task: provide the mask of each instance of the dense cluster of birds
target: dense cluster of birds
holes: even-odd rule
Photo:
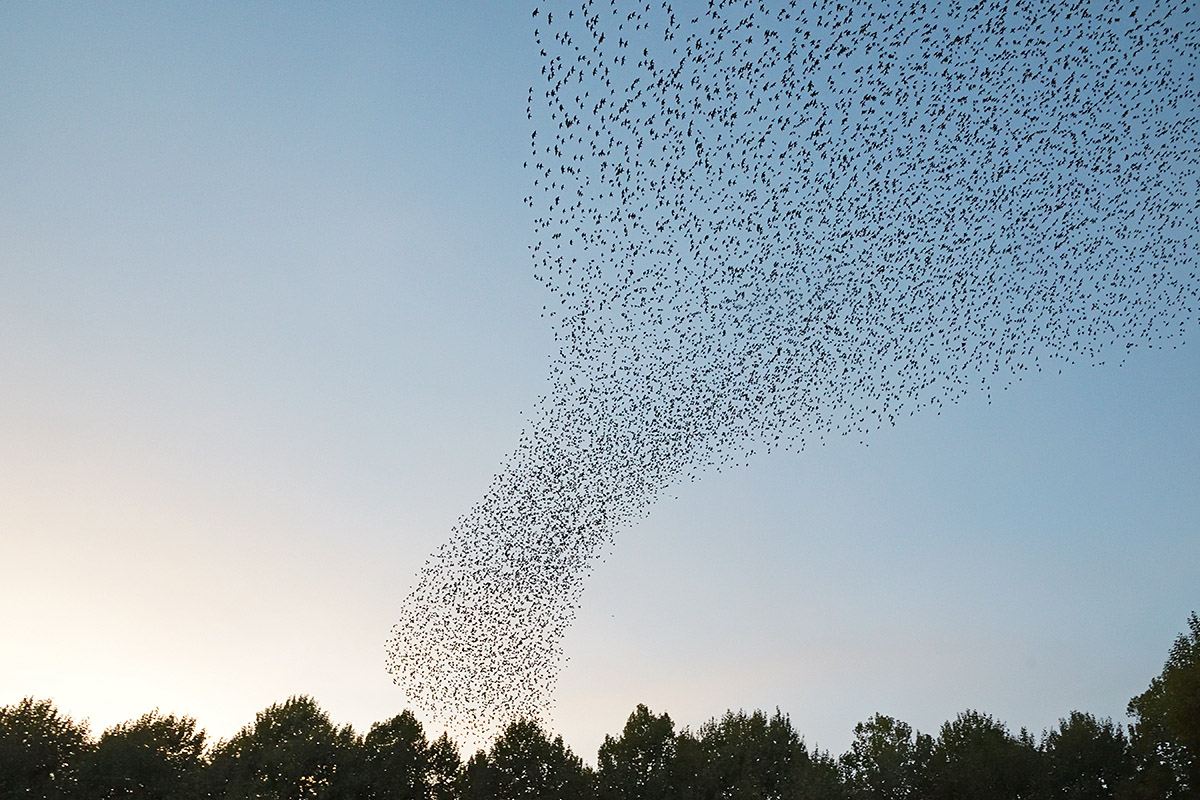
[[[541,1],[530,17],[542,65],[541,82],[529,91],[534,275],[550,290],[546,313],[557,335],[549,386],[487,493],[460,521],[420,574],[389,642],[389,670],[418,708],[483,738],[511,718],[545,714],[562,660],[561,640],[578,607],[583,579],[616,534],[673,484],[777,448],[798,449],[833,436],[856,436],[966,395],[1005,387],[1028,371],[1121,359],[1137,346],[1172,346],[1194,326],[1200,285],[1195,271],[1200,174],[1200,108],[1197,103],[1200,15],[1190,1],[992,0],[703,0],[699,2]]]

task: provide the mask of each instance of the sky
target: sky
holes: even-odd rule
[[[384,641],[423,562],[488,486],[546,385],[554,335],[540,314],[548,293],[532,276],[526,91],[541,79],[526,4],[130,4],[6,4],[0,12],[0,688],[0,705],[45,696],[95,731],[153,709],[194,716],[213,738],[228,737],[266,706],[303,692],[359,731],[404,709],[404,697],[384,670]],[[784,710],[809,743],[841,753],[856,722],[882,711],[928,732],[969,707],[1039,733],[1076,708],[1123,721],[1125,704],[1159,672],[1171,642],[1200,603],[1200,325],[1174,350],[1134,349],[1123,365],[1073,366],[921,415],[867,437],[766,457],[676,488],[619,536],[586,585],[551,716],[556,730],[586,761],[640,702],[692,728],[730,708]]]

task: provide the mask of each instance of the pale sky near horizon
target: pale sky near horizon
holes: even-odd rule
[[[547,297],[531,272],[525,91],[539,79],[526,3],[5,5],[0,12],[0,539],[0,706],[33,694],[100,729],[155,708],[195,716],[214,738],[229,736],[267,705],[304,692],[360,731],[401,711],[405,699],[384,671],[384,640],[423,561],[488,485],[544,386],[553,334],[538,314]],[[1178,349],[1132,349],[1124,365],[1076,366],[917,417],[868,438],[771,456],[681,487],[625,532],[587,584],[556,695],[555,728],[587,761],[639,702],[693,727],[729,708],[783,709],[808,741],[841,753],[857,723],[879,710],[929,732],[968,707],[1038,733],[1076,708],[1123,721],[1125,704],[1159,672],[1171,642],[1200,603],[1200,331],[1194,321]]]

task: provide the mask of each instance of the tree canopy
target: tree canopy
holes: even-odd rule
[[[1147,690],[1130,701],[1127,712],[1135,720],[1131,727],[1132,745],[1139,758],[1139,775],[1163,800],[1200,797],[1200,619],[1194,611],[1188,619],[1188,631],[1178,636],[1170,650],[1168,658],[1160,675],[1154,678]]]
[[[991,715],[969,708],[941,726],[936,736],[918,731],[902,720],[878,713],[855,726],[852,744],[840,757],[810,748],[783,712],[729,711],[693,729],[677,730],[671,717],[638,704],[617,736],[605,736],[593,770],[536,720],[522,719],[508,725],[487,751],[480,750],[465,762],[446,732],[431,741],[414,713],[405,710],[358,735],[350,726],[337,726],[312,698],[300,695],[270,706],[228,740],[210,743],[193,718],[152,711],[91,738],[87,726],[58,711],[52,701],[27,698],[0,709],[0,799],[111,800],[118,798],[193,800],[735,800],[1200,800],[1200,619],[1191,614],[1186,632],[1175,639],[1161,673],[1128,705],[1129,727],[1079,711],[1071,712],[1037,740],[1024,729],[1015,734]]]

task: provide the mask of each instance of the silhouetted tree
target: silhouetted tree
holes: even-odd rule
[[[457,779],[462,768],[462,761],[457,747],[446,732],[445,732],[429,746],[429,781],[432,800],[454,800],[457,796]]]
[[[1188,632],[1179,636],[1173,644],[1161,674],[1153,679],[1148,689],[1130,701],[1127,713],[1136,720],[1130,727],[1132,747],[1137,761],[1137,772],[1132,793],[1135,797],[1155,797],[1165,800],[1200,798],[1200,619],[1194,611],[1188,619]]]
[[[218,745],[214,752],[210,775],[214,784],[214,796],[231,800],[245,798],[289,800],[324,800],[328,798],[341,798],[353,792],[355,776],[352,768],[358,742],[350,726],[339,729],[333,726],[325,712],[309,697],[297,696],[258,713],[254,724],[244,728],[228,741]]]
[[[0,798],[39,798],[45,800],[77,797],[78,771],[81,759],[90,746],[86,727],[59,713],[50,700],[37,701],[28,697],[13,705],[0,707]]]
[[[579,800],[591,794],[592,773],[585,768],[581,759],[574,755],[558,735],[552,741],[538,723],[532,720],[520,720],[510,724],[496,740],[487,758],[495,800]]]
[[[831,760],[827,757],[813,758],[785,715],[778,711],[769,719],[763,712],[727,712],[719,721],[712,720],[701,727],[697,736],[685,731],[676,738],[676,758],[672,771],[675,797],[690,800],[713,798],[746,799],[824,797],[817,793],[839,787]]]
[[[867,721],[856,724],[851,749],[841,757],[840,762],[849,795],[856,800],[917,800],[928,795],[928,772],[933,750],[933,740],[929,735],[917,733],[905,722],[877,713]]]
[[[1093,715],[1075,711],[1066,718],[1060,720],[1058,728],[1047,733],[1043,740],[1045,795],[1056,800],[1107,800],[1115,797],[1118,790],[1131,774],[1132,768],[1128,742],[1121,728],[1109,719],[1097,720]]]
[[[849,800],[851,794],[842,779],[838,761],[829,752],[814,749],[810,754],[808,766],[798,774],[794,787],[793,797],[797,800]]]
[[[497,781],[495,771],[492,767],[486,752],[479,750],[468,760],[461,771],[457,785],[457,797],[461,800],[493,800],[498,796],[496,788]]]
[[[432,797],[431,784],[431,751],[421,724],[410,711],[405,711],[385,722],[373,724],[361,743],[361,771],[356,777],[361,786],[360,793],[370,800],[428,800]]]
[[[675,732],[671,718],[638,704],[619,737],[605,736],[594,774],[556,735],[553,739],[535,720],[510,723],[488,752],[479,751],[464,765],[448,733],[429,743],[420,722],[408,710],[373,727],[360,739],[349,726],[337,728],[311,698],[302,695],[265,709],[248,725],[205,757],[205,736],[192,719],[153,712],[106,730],[97,743],[90,742],[86,727],[59,713],[50,701],[26,700],[0,708],[0,800],[111,800],[118,798],[190,800],[563,800],[1065,800],[1200,800],[1200,618],[1193,612],[1186,633],[1175,640],[1161,674],[1129,704],[1129,737],[1111,720],[1074,711],[1044,736],[1039,748],[1024,728],[1016,737],[989,715],[967,710],[942,726],[936,740],[880,713],[855,727],[851,748],[838,759],[808,749],[785,714],[729,712],[693,731]]]
[[[943,724],[935,744],[929,772],[930,796],[934,800],[1018,800],[1034,797],[1041,783],[1041,761],[1032,737],[1023,729],[1019,737],[1012,737],[1004,724],[994,720],[990,715],[970,710],[959,714],[955,720]]]
[[[671,800],[704,800],[711,795],[711,786],[712,780],[708,766],[708,757],[698,736],[686,728],[675,735],[674,755],[669,765],[669,780],[670,792],[668,796]]]
[[[629,717],[619,738],[606,736],[597,756],[597,780],[599,797],[616,800],[661,800],[667,796],[670,783],[670,767],[675,748],[674,724],[666,713],[656,717],[645,705],[639,704]]]
[[[136,720],[119,724],[106,730],[94,748],[84,759],[80,779],[82,795],[95,800],[114,798],[176,798],[184,800],[201,796],[203,772],[205,765],[205,733],[197,728],[194,718],[161,715],[156,709]]]

